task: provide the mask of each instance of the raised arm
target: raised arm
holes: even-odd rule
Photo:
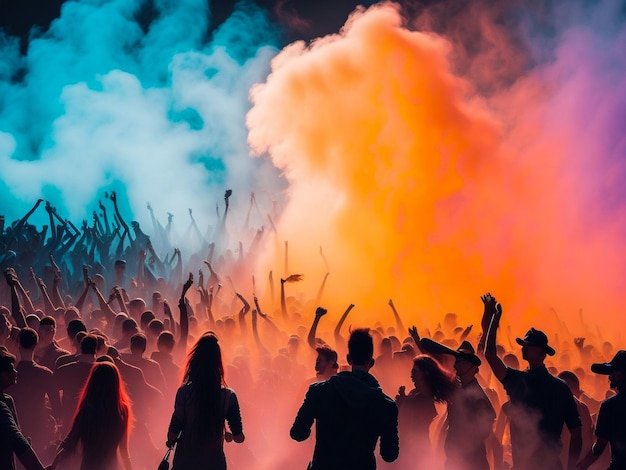
[[[413,340],[416,345],[417,348],[421,354],[428,354],[423,347],[421,341],[417,328],[414,324],[413,326],[408,329],[408,332],[410,336]]]
[[[321,307],[317,307],[313,321],[310,329],[308,334],[307,341],[310,347],[315,350],[316,346],[316,331],[321,317],[327,314],[327,309]]]
[[[54,275],[52,293],[52,300],[55,308],[66,308],[60,292],[59,286],[63,280],[61,271],[59,267],[56,263],[52,254],[49,255],[49,260],[54,271]]]
[[[485,358],[489,364],[495,376],[501,381],[505,378],[507,371],[506,365],[503,363],[502,359],[498,357],[496,345],[496,335],[502,313],[502,307],[489,292],[481,297],[484,307],[483,318],[481,323],[483,330],[482,337],[486,338],[484,344],[485,352]]]
[[[187,305],[185,296],[189,289],[193,284],[193,274],[189,272],[189,277],[183,286],[178,304],[179,309],[180,313],[180,336],[178,344],[179,348],[184,355],[187,347],[187,340],[189,328]]]
[[[285,290],[285,286],[284,288],[285,283],[298,282],[302,280],[302,274],[293,274],[284,279],[281,277],[281,311],[282,315],[285,320],[288,318],[288,314],[286,305]]]
[[[8,285],[10,289],[11,301],[11,313],[13,318],[15,322],[19,328],[25,328],[26,324],[25,318],[21,309],[17,292],[17,276],[12,268],[5,269],[5,277]]]
[[[250,310],[251,309],[250,305],[240,292],[236,292],[236,295],[243,304],[243,305],[238,314],[238,318],[242,337],[245,338],[247,335],[247,331],[245,317]]]
[[[119,224],[123,227],[124,231],[122,237],[123,241],[124,235],[128,236],[130,244],[133,245],[133,240],[132,235],[127,224],[122,217],[118,207],[117,200],[117,195],[115,191],[112,191],[109,197],[113,204],[115,212],[116,218],[119,222]]]
[[[346,344],[344,339],[341,333],[341,329],[346,319],[353,308],[354,308],[355,304],[350,304],[344,312],[338,322],[335,328],[334,332],[334,336],[336,347],[345,349]]]
[[[406,331],[406,330],[401,319],[399,315],[392,299],[389,299],[388,304],[390,307],[393,313],[396,324],[398,331],[398,332],[402,332]]]
[[[40,291],[42,295],[44,306],[44,310],[45,314],[50,316],[54,316],[55,312],[55,307],[51,300],[47,290],[47,286],[41,278],[37,278],[32,268],[31,269],[31,274],[36,283],[39,287]]]

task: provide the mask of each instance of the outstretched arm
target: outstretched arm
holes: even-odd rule
[[[243,296],[243,295],[236,291],[236,295],[243,304],[243,306],[240,310],[238,316],[241,334],[244,339],[247,335],[247,331],[245,318],[246,314],[250,311],[250,305],[247,301]]]
[[[21,309],[17,292],[17,276],[12,268],[5,269],[5,277],[8,285],[10,289],[11,299],[11,310],[12,316],[15,322],[19,328],[25,328],[26,324],[25,318]]]
[[[392,299],[389,299],[388,305],[389,305],[393,313],[397,328],[399,333],[402,332],[406,331],[406,330],[401,319],[399,315]]]
[[[334,336],[336,347],[345,349],[345,341],[341,333],[341,329],[346,319],[351,311],[355,306],[354,304],[350,304],[344,312],[338,322],[335,328],[334,332]]]
[[[506,366],[497,354],[496,341],[496,335],[502,313],[502,307],[489,292],[481,297],[484,305],[484,309],[483,318],[481,322],[483,330],[483,336],[485,339],[485,357],[491,368],[495,376],[501,381],[505,378],[507,371]]]
[[[189,289],[193,284],[193,274],[189,272],[189,277],[183,286],[178,304],[180,313],[180,338],[178,344],[179,348],[184,355],[187,347],[187,340],[189,327],[187,305],[185,296]]]
[[[327,315],[327,309],[318,306],[315,312],[315,316],[307,338],[307,342],[312,349],[316,349],[316,333],[317,327],[322,316]]]
[[[281,311],[282,315],[285,320],[288,318],[288,314],[286,305],[285,292],[285,286],[284,288],[285,283],[298,282],[302,280],[302,274],[293,274],[284,279],[281,277]]]

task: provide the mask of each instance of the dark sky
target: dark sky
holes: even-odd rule
[[[285,33],[285,43],[297,39],[310,39],[338,31],[352,11],[360,4],[371,4],[376,2],[368,0],[359,2],[354,0],[254,0],[255,3],[270,12],[273,19],[284,27]],[[45,31],[53,20],[59,16],[62,4],[68,0],[0,0],[0,27],[12,36],[17,36],[26,41],[33,27]],[[215,0],[211,2],[213,28],[230,16],[237,2],[233,0]],[[151,0],[144,0],[146,6],[145,10],[149,16]]]

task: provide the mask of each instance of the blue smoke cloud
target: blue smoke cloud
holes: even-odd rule
[[[82,0],[65,2],[60,16],[45,33],[31,40],[26,55],[20,54],[17,40],[0,34],[0,189],[1,211],[9,222],[24,214],[37,198],[49,199],[62,215],[74,219],[87,218],[107,189],[119,191],[121,200],[128,198],[127,214],[141,221],[147,220],[146,202],[151,202],[158,216],[168,211],[183,217],[191,206],[199,223],[209,223],[226,187],[258,191],[266,187],[277,188],[284,186],[277,171],[266,159],[250,159],[246,139],[245,115],[249,108],[248,93],[252,84],[265,80],[271,59],[277,53],[278,31],[264,11],[249,2],[238,3],[233,14],[214,31],[208,31],[211,15],[206,0],[155,0],[149,12],[142,0]],[[248,202],[242,191],[242,203]],[[46,211],[38,211],[40,220]]]

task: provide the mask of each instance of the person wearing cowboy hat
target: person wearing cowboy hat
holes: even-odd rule
[[[610,444],[611,454],[611,463],[607,470],[626,469],[626,393],[626,350],[619,350],[610,363],[598,363],[592,364],[591,369],[594,373],[608,376],[610,388],[617,390],[617,394],[607,399],[601,404],[597,419],[595,434],[596,440],[591,449],[579,464],[577,469],[585,470],[601,456],[608,444]]]
[[[448,403],[447,412],[447,433],[444,448],[446,456],[445,469],[464,470],[489,470],[486,448],[486,441],[492,433],[496,414],[491,402],[477,380],[481,359],[476,355],[473,347],[469,341],[463,341],[459,348],[455,350],[428,338],[422,338],[420,344],[424,351],[434,354],[444,354],[451,355],[455,358],[454,367],[459,386]]]
[[[549,345],[547,336],[544,332],[531,328],[524,337],[515,339],[522,347],[522,356],[529,366],[528,370],[523,371],[507,367],[497,354],[496,343],[496,333],[502,313],[502,306],[488,293],[481,297],[484,305],[484,312],[482,321],[483,337],[485,341],[485,357],[494,374],[503,385],[510,399],[509,411],[513,466],[517,470],[559,470],[563,468],[560,457],[562,445],[561,432],[565,423],[570,431],[569,451],[567,469],[574,469],[579,456],[582,443],[581,420],[572,394],[567,384],[549,373],[544,363],[546,356],[555,354],[555,350]]]

